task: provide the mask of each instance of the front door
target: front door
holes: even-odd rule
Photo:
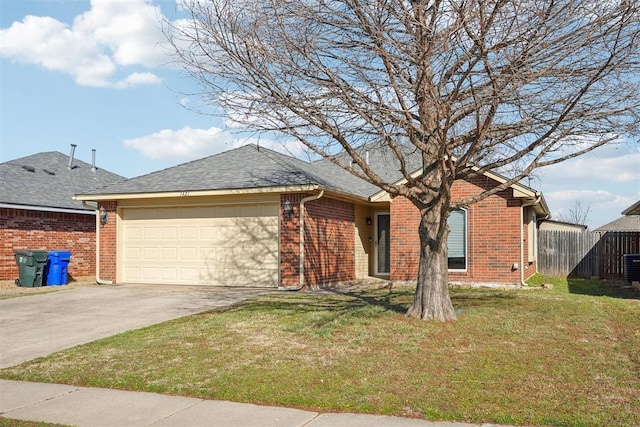
[[[375,275],[390,275],[390,215],[387,213],[375,213],[375,254]]]

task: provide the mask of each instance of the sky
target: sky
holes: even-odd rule
[[[91,163],[92,149],[96,149],[97,166],[130,178],[231,149],[257,140],[255,135],[240,134],[225,124],[225,119],[204,104],[197,94],[197,86],[172,63],[161,23],[186,17],[176,0],[0,0],[0,163],[40,152],[55,151],[70,154],[70,144],[76,144],[75,158]],[[640,199],[640,143],[628,140],[623,143],[600,148],[587,155],[537,171],[534,177],[525,184],[543,193],[554,219],[561,219],[577,202],[590,209],[586,224],[593,229],[617,219],[623,210]],[[282,151],[287,151],[278,140],[260,139],[260,145]]]

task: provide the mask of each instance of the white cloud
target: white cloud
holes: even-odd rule
[[[133,72],[123,78],[118,78],[116,74],[126,72],[126,67],[138,66],[151,67],[157,66],[167,61],[168,57],[163,49],[164,36],[160,27],[162,15],[159,7],[151,5],[147,0],[114,1],[110,0],[92,0],[90,10],[76,17],[71,26],[50,17],[27,16],[20,22],[15,22],[8,28],[0,30],[0,56],[20,62],[39,65],[50,70],[61,71],[74,77],[77,84],[84,86],[124,88],[145,84],[158,84],[161,79],[149,72]]]
[[[293,155],[298,155],[303,152],[300,145],[293,142],[283,142],[269,139],[247,138],[241,138],[217,127],[212,127],[208,129],[195,129],[188,126],[178,130],[164,129],[145,136],[126,140],[122,143],[127,147],[134,149],[139,152],[145,157],[152,159],[168,159],[178,161],[185,161],[197,159],[239,147],[251,143],[280,152]]]
[[[148,0],[130,0],[124,1],[102,0],[91,0],[91,9],[75,18],[73,26],[74,30],[91,35],[100,45],[108,47],[112,52],[113,60],[120,65],[144,65],[150,67],[157,66],[167,61],[166,51],[162,48],[165,41],[161,28],[161,23],[164,17],[159,7],[150,4]]]
[[[116,83],[113,86],[117,88],[124,88],[142,85],[147,84],[157,84],[161,83],[161,79],[160,79],[155,75],[149,72],[141,73],[136,72]]]
[[[132,139],[128,139],[124,141],[124,145],[138,151],[144,156],[153,159],[171,159],[190,160],[202,157],[222,151],[229,146],[232,141],[230,135],[224,133],[221,129],[214,127],[207,129],[196,129],[189,127],[185,127],[178,130],[164,129],[148,135]]]
[[[577,190],[573,191],[567,190],[546,193],[545,197],[550,204],[557,206],[557,211],[560,212],[566,210],[565,208],[573,205],[576,201],[580,201],[591,206],[593,209],[606,208],[618,209],[621,211],[630,205],[635,202],[634,197],[621,195],[605,190]]]
[[[595,150],[591,153],[539,170],[544,181],[554,182],[559,181],[581,183],[587,181],[616,182],[621,183],[640,182],[640,149],[627,146],[618,146],[612,145]]]

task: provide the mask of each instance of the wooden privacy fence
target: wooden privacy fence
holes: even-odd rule
[[[620,280],[624,279],[623,254],[640,254],[640,232],[581,232],[541,230],[538,237],[538,272],[548,275],[582,278],[599,277],[599,278]]]

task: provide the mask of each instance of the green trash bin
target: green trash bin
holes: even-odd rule
[[[40,250],[22,250],[18,251],[14,251],[14,253],[19,270],[19,279],[16,280],[16,284],[23,287],[41,287],[43,282],[43,274],[48,258],[48,252]]]

